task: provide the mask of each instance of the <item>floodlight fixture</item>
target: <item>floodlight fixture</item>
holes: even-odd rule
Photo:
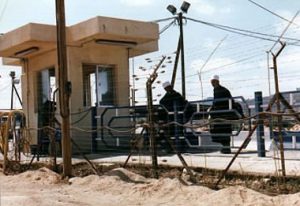
[[[168,5],[167,8],[167,10],[173,14],[174,15],[175,15],[177,11],[176,7],[172,5]]]
[[[131,48],[137,45],[137,42],[131,41],[114,40],[104,39],[97,39],[94,41],[98,44],[108,45],[115,46],[121,46]]]
[[[17,52],[14,54],[14,56],[20,58],[28,55],[39,50],[39,48],[37,47],[31,47]]]
[[[13,83],[15,84],[19,84],[20,83],[20,79],[13,79]]]
[[[185,1],[184,1],[181,6],[181,8],[180,8],[182,12],[187,13],[188,10],[190,6],[190,3],[189,3]]]
[[[10,77],[14,79],[15,77],[15,71],[11,71],[9,75],[10,75]]]

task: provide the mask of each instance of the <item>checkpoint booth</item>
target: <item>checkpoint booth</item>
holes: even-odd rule
[[[129,58],[153,52],[158,50],[159,27],[157,23],[111,18],[98,16],[79,23],[66,27],[67,53],[68,79],[71,83],[70,111],[71,115],[70,119],[72,128],[71,135],[74,140],[79,144],[84,151],[90,151],[92,146],[91,133],[88,132],[91,128],[94,115],[101,114],[104,109],[108,107],[121,106],[128,106],[130,103],[130,89]],[[58,78],[56,30],[56,26],[36,23],[30,23],[3,34],[0,38],[0,57],[3,57],[3,63],[6,65],[20,66],[22,68],[21,83],[22,89],[21,93],[23,110],[26,116],[26,123],[28,128],[30,128],[31,144],[38,144],[40,140],[38,129],[46,125],[45,120],[45,112],[53,110],[55,119],[60,120],[59,110],[58,87]],[[91,108],[95,108],[96,112],[91,112]]]

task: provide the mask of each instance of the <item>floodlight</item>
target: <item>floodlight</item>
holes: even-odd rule
[[[15,78],[15,71],[11,71],[9,75],[12,77],[10,78]]]
[[[14,54],[14,56],[20,58],[28,55],[39,50],[39,48],[37,47],[31,47],[17,52]]]
[[[177,11],[176,7],[172,5],[168,5],[167,8],[168,12],[169,11],[174,15],[175,15]]]
[[[133,47],[137,45],[137,42],[131,41],[114,40],[102,39],[97,39],[94,41],[98,44],[108,45],[117,46],[131,47]]]
[[[188,10],[190,6],[190,3],[189,3],[185,1],[184,1],[181,6],[181,8],[180,8],[182,12],[187,13]]]
[[[13,82],[15,84],[19,84],[20,83],[20,79],[14,79]]]

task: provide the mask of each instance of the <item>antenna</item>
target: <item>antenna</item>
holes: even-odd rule
[[[227,37],[229,35],[226,35],[218,44],[214,49],[210,55],[208,57],[202,66],[199,70],[200,71],[197,71],[201,87],[201,99],[203,99],[203,87],[202,80],[201,75],[202,77],[202,71],[209,61],[214,54],[224,41]]]

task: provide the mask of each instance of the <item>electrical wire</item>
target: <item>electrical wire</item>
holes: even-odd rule
[[[4,0],[4,2],[3,6],[4,4],[3,8],[0,13],[0,23],[2,20],[3,16],[8,4],[8,0]]]
[[[274,44],[269,51],[271,52],[278,42],[280,42],[281,39],[283,39],[283,36],[286,32],[291,24],[295,19],[298,15],[300,11],[297,11],[295,15],[294,16],[291,21],[286,27],[283,31],[281,35],[279,36],[277,40]]]
[[[244,58],[243,58],[234,62],[222,65],[221,66],[210,69],[210,71],[215,70],[226,67],[231,66],[235,64],[236,64],[246,61],[250,59],[252,59],[258,56],[260,56],[260,54],[257,54],[252,56]],[[194,74],[186,76],[187,78],[190,77],[198,75],[197,73],[195,74]],[[205,73],[204,71],[203,73]]]
[[[270,38],[266,38],[266,37],[270,37],[275,38],[275,37],[279,38],[280,36],[268,34],[264,34],[259,32],[255,32],[247,30],[241,29],[236,28],[222,25],[213,23],[211,23],[195,19],[186,17],[188,20],[210,26],[216,28],[233,33],[242,35],[263,40],[269,41],[276,42],[276,40]],[[287,37],[282,37],[283,39],[296,41],[299,42],[300,40],[300,39],[298,39]]]
[[[266,11],[274,15],[275,16],[279,17],[281,19],[290,23],[292,23],[298,26],[299,26],[298,24],[294,23],[294,22],[287,19],[283,17],[272,11],[261,5],[256,2],[255,2],[252,0],[247,0],[250,2],[261,8]]]
[[[205,67],[211,58],[215,53],[217,50],[225,40],[227,37],[226,35],[217,45],[212,52],[208,57],[198,72],[198,75],[201,87],[201,95],[203,100],[203,88],[202,79],[201,77],[203,68]]]
[[[175,24],[176,20],[173,20],[172,22],[167,25],[163,28],[161,29],[163,30],[159,31],[159,35],[160,35],[173,25]]]
[[[151,22],[160,23],[161,22],[168,21],[174,19],[176,19],[176,17],[169,17],[171,18],[167,18],[155,20],[149,21]]]

